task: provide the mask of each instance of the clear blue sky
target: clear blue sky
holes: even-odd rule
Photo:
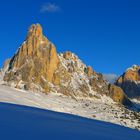
[[[40,23],[43,27],[45,35],[56,45],[58,52],[61,52],[69,50],[76,53],[87,65],[91,65],[97,72],[121,74],[126,68],[134,64],[140,65],[139,57],[140,53],[140,4],[139,0],[26,0],[22,1],[18,0],[1,0],[0,3],[0,66],[2,66],[3,61],[7,58],[11,57],[15,52],[20,45],[24,40],[27,32],[27,28],[33,23]]]

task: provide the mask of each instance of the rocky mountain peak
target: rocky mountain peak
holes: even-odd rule
[[[26,39],[22,44],[14,56],[8,61],[7,68],[4,74],[4,81],[6,81],[8,85],[13,86],[17,88],[47,93],[54,92],[58,92],[65,95],[69,96],[75,99],[80,98],[101,98],[105,95],[106,96],[110,96],[114,101],[122,103],[127,100],[127,96],[123,95],[125,94],[121,89],[116,87],[110,88],[108,82],[105,81],[102,74],[96,73],[90,66],[86,66],[75,54],[69,51],[62,53],[58,54],[55,47],[43,34],[42,27],[38,24],[34,24],[29,28]],[[116,94],[119,90],[119,96]]]
[[[27,38],[32,37],[42,37],[42,28],[40,24],[33,24],[29,27],[28,31]]]
[[[18,87],[19,83],[21,84],[19,85],[26,85],[29,89],[33,89],[38,86],[34,86],[39,84],[39,88],[46,92],[49,90],[48,86],[48,82],[53,82],[54,77],[54,73],[56,70],[58,66],[59,62],[59,58],[58,58],[55,46],[42,34],[42,27],[38,24],[34,24],[29,28],[28,33],[26,39],[22,44],[15,55],[12,58],[9,64],[9,68],[4,77],[4,80],[9,81],[13,83]]]
[[[140,66],[137,65],[133,65],[130,69],[129,67],[125,73],[125,80],[129,80],[136,81],[136,82],[140,81]]]
[[[133,66],[129,68],[117,79],[116,84],[117,85],[121,87],[128,96],[133,98],[134,97],[139,97],[140,95],[140,66],[136,65],[133,65]]]

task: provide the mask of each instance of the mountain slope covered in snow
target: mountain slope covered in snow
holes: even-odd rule
[[[51,93],[47,95],[42,93],[38,93],[20,90],[11,88],[7,86],[0,85],[0,102],[10,103],[22,105],[31,106],[44,109],[48,109],[54,111],[67,113],[85,117],[93,119],[100,120],[113,123],[128,127],[135,129],[140,129],[140,113],[132,111],[128,109],[121,105],[116,104],[113,100],[103,95],[101,99],[96,98],[96,97],[92,99],[90,98],[80,98],[76,100],[61,93]]]
[[[71,115],[44,110],[39,109],[35,108],[16,105],[1,103],[0,104],[0,134],[0,138],[6,140],[10,139],[19,140],[32,139],[36,140],[41,139],[48,139],[59,140],[57,139],[66,140],[64,139],[71,140],[84,140],[88,139],[109,140],[139,140],[140,138],[140,134],[138,131],[112,124],[93,120]]]

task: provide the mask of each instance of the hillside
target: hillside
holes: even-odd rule
[[[135,112],[128,109],[121,105],[116,104],[113,100],[105,96],[102,96],[102,99],[98,98],[92,98],[94,99],[88,98],[83,98],[76,100],[61,93],[51,93],[47,95],[42,93],[31,92],[12,88],[5,86],[0,85],[0,102],[10,103],[35,107],[44,109],[48,109],[54,111],[67,113],[85,117],[88,118],[104,121],[113,123],[128,127],[135,129],[139,129],[140,131],[140,113]]]
[[[84,140],[88,139],[109,140],[139,140],[140,138],[140,134],[138,131],[132,130],[131,129],[108,123],[93,120],[71,115],[44,110],[35,108],[16,105],[1,103],[0,104],[0,125],[1,123],[0,130],[0,138],[6,140],[10,139],[19,140],[32,139],[36,140],[41,139],[48,139],[59,140],[57,139],[66,140],[64,139],[71,140]]]

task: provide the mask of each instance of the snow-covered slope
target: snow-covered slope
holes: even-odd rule
[[[3,79],[2,70],[0,68],[0,84]]]
[[[102,96],[101,100],[96,97],[91,99],[92,98],[81,98],[77,100],[75,100],[70,97],[57,93],[51,93],[47,95],[42,93],[38,93],[28,92],[10,88],[6,86],[0,85],[0,102],[12,103],[16,104],[23,105],[31,106],[40,108],[47,109],[59,112],[63,112],[71,114],[73,114],[85,117],[104,121],[122,125],[128,127],[138,129],[140,129],[140,113],[137,113],[129,110],[120,105],[117,104],[112,101],[110,97],[104,96]]]
[[[131,129],[108,123],[97,121],[76,116],[62,113],[58,113],[50,111],[34,108],[22,106],[7,104],[0,103],[0,139],[5,140],[10,140],[8,139],[15,140],[41,140],[45,139],[54,140],[85,140],[89,139],[108,140],[139,140],[140,138],[140,132]]]

